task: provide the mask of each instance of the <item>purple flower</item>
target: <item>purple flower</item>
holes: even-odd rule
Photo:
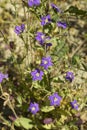
[[[64,22],[58,21],[60,22],[57,22],[58,27],[63,27],[61,28],[65,29],[67,28],[67,24]]]
[[[0,73],[0,84],[3,80],[4,79],[8,78],[8,74],[6,74]]]
[[[21,24],[21,31],[23,32],[25,28],[25,24]]]
[[[49,38],[51,37],[47,36],[41,32],[37,32],[36,39],[36,40],[40,42],[41,46],[42,45],[46,42],[44,41],[51,39]]]
[[[34,6],[38,6],[40,4],[40,0],[28,0],[28,4],[30,7]]]
[[[68,79],[71,83],[74,79],[74,75],[73,72],[68,72],[66,73],[66,77],[65,77],[67,81]]]
[[[32,70],[31,74],[33,78],[34,82],[36,80],[42,80],[42,77],[44,73],[42,73],[44,72],[38,69],[37,69],[33,71]]]
[[[16,26],[14,31],[17,35],[21,34],[24,30],[25,29],[25,25],[23,24],[19,25],[21,26]]]
[[[53,64],[51,60],[51,57],[43,57],[40,65],[44,67],[44,69],[46,69],[47,70],[49,66],[52,66]]]
[[[45,34],[44,34],[41,32],[37,32],[36,39],[36,40],[40,42],[40,43],[42,46],[45,40]]]
[[[57,12],[60,12],[60,10],[55,4],[51,3],[51,7]]]
[[[52,106],[59,106],[62,99],[57,93],[52,94],[54,95],[49,96],[50,104]]]
[[[30,110],[32,114],[36,114],[39,110],[39,104],[34,102],[35,103],[30,103],[30,105],[28,109],[29,112]]]
[[[48,16],[41,17],[41,25],[45,25],[51,22],[51,18],[50,15],[46,15]]]
[[[78,107],[77,100],[75,100],[70,103],[72,107],[73,108],[77,110],[78,110]]]

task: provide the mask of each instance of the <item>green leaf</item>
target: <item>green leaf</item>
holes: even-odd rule
[[[36,82],[33,82],[32,87],[33,88],[35,88],[38,89],[42,87]]]
[[[20,127],[20,125],[21,127],[20,122],[18,117],[14,122],[14,125],[18,127]]]
[[[14,126],[20,127],[21,127],[21,126],[27,130],[30,129],[32,129],[33,125],[31,123],[32,121],[30,119],[22,117],[18,118],[17,118],[14,123],[16,125]]]
[[[71,116],[71,114],[68,110],[64,110],[58,109],[60,110],[56,112],[60,115],[67,116]]]
[[[48,39],[49,43],[56,43],[57,42],[57,38],[53,37],[55,38],[51,38],[49,41]]]
[[[46,107],[42,107],[41,111],[46,113],[51,111],[55,109],[54,106],[44,106]]]
[[[51,124],[48,124],[41,126],[46,129],[51,130],[52,126]]]
[[[19,104],[22,104],[22,97],[19,95],[18,94],[17,100]]]

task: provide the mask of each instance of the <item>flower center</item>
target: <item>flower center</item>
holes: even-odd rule
[[[55,96],[54,101],[54,102],[58,101],[58,100]]]
[[[47,61],[45,59],[44,64],[47,64]]]
[[[44,35],[42,35],[41,38],[44,39]]]
[[[32,107],[32,111],[36,110],[35,109],[35,107]]]
[[[74,106],[75,107],[78,105],[75,103]]]
[[[47,17],[45,20],[45,23],[49,22],[48,21]]]
[[[68,76],[71,78],[72,78],[72,75]]]
[[[36,76],[39,77],[40,73],[36,73]]]

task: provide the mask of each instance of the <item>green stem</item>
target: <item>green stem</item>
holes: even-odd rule
[[[14,114],[17,119],[18,117],[10,101],[9,99],[9,105]]]

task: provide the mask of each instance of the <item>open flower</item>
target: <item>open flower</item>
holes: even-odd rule
[[[75,100],[71,102],[72,109],[73,108],[77,110],[78,110],[78,107],[77,100]]]
[[[38,69],[37,69],[33,71],[32,70],[31,74],[33,78],[34,82],[36,80],[42,80],[42,77],[44,73],[42,73],[44,72]]]
[[[30,103],[30,105],[28,109],[28,112],[29,110],[32,114],[36,114],[39,110],[39,104],[34,102],[35,103]]]
[[[53,65],[52,60],[51,62],[51,57],[49,56],[47,57],[43,57],[41,62],[40,66],[45,67],[43,68],[47,70],[48,68],[49,67]]]
[[[55,10],[53,11],[60,12],[60,10],[55,4],[51,3],[51,7]]]
[[[38,6],[40,4],[40,0],[28,0],[28,4],[30,7],[34,6]]]
[[[37,42],[38,40],[40,44],[43,45],[46,41],[47,40],[51,39],[50,38],[50,37],[45,35],[45,34],[41,32],[37,32],[36,38]]]
[[[46,15],[48,16],[41,17],[41,25],[45,25],[51,22],[51,18],[50,15]]]
[[[50,105],[53,106],[60,106],[60,103],[62,99],[57,93],[52,94],[50,97],[49,95]]]
[[[36,39],[36,40],[40,42],[40,43],[42,46],[45,40],[45,34],[44,34],[41,32],[37,32]]]
[[[0,73],[0,84],[3,80],[4,79],[8,78],[8,74],[6,74]]]
[[[68,79],[71,83],[74,79],[74,75],[73,72],[68,72],[66,73],[66,77],[65,77],[67,81]]]
[[[58,27],[63,27],[61,28],[65,29],[67,28],[67,24],[64,22],[58,21],[57,24]]]
[[[24,30],[25,29],[25,25],[23,24],[19,25],[21,26],[16,26],[14,31],[17,35],[21,34]]]

